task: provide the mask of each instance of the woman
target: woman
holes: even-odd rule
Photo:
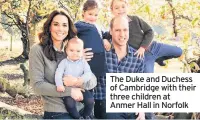
[[[83,83],[83,81],[75,81],[71,80],[71,76],[64,76],[63,81],[65,86],[65,90],[61,93],[56,91],[56,89],[54,77],[57,66],[60,61],[66,57],[63,51],[64,42],[65,42],[75,36],[76,36],[76,30],[68,14],[63,10],[56,10],[51,13],[46,21],[43,26],[43,31],[39,35],[40,43],[33,46],[30,51],[29,60],[29,68],[30,74],[31,84],[34,90],[37,94],[41,95],[44,101],[44,119],[72,119],[65,108],[62,97],[67,96],[71,96],[74,100],[79,101],[83,100],[83,96],[81,92],[83,90],[80,88],[75,88],[69,87],[76,85],[83,86],[84,89],[90,89],[95,87],[96,81],[95,77],[87,82],[88,83]]]

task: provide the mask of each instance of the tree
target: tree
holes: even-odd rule
[[[68,11],[68,12],[75,21],[78,15],[79,7],[83,1],[84,0],[67,0],[69,1],[63,0],[58,0],[60,1],[54,0],[50,1],[38,0],[9,0],[7,1],[3,1],[2,4],[1,13],[3,17],[6,17],[6,21],[2,21],[1,23],[5,26],[12,27],[17,27],[21,32],[21,40],[23,44],[23,51],[21,55],[14,59],[15,60],[22,62],[28,60],[28,56],[30,48],[31,45],[34,44],[36,33],[36,26],[40,21],[48,16],[49,12],[57,8],[63,8]],[[73,12],[74,14],[71,13]]]
[[[14,27],[14,26],[18,28],[21,32],[21,40],[23,43],[23,50],[22,54],[18,56],[15,60],[22,62],[26,61],[28,59],[29,49],[29,31],[30,11],[32,3],[32,0],[27,1],[19,0],[9,0],[3,3],[3,7],[1,9],[1,15],[2,13],[3,17],[7,17],[7,21],[2,21],[1,24],[6,25],[10,27]]]

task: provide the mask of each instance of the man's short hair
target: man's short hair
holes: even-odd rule
[[[116,18],[126,18],[123,16],[117,16],[113,18],[112,19],[110,22],[110,29],[114,28],[113,27],[114,22]]]

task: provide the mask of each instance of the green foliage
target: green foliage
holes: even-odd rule
[[[15,112],[8,110],[4,108],[0,108],[0,118],[1,120],[6,119],[23,119],[23,116],[18,114]]]
[[[191,23],[193,27],[196,26],[199,20],[199,18],[197,17],[194,19],[193,19]]]
[[[174,8],[170,7],[167,0],[160,0],[162,1],[153,0],[149,1],[145,0],[129,0],[129,14],[137,15],[146,21],[152,26],[157,25],[161,25],[168,31],[166,35],[162,35],[163,38],[169,38],[173,36],[173,23],[172,8],[175,12],[176,18],[176,29],[178,33],[178,36],[180,36],[183,43],[190,42],[190,37],[185,37],[185,34],[190,33],[188,34],[193,34],[199,35],[199,31],[198,29],[200,25],[199,12],[200,14],[200,6],[199,1],[195,0],[185,1],[170,0]],[[8,0],[2,3],[2,7],[0,9],[2,14],[8,14],[7,18],[4,18],[3,22],[7,23],[7,25],[12,26],[19,22],[16,19],[18,15],[21,21],[28,24],[29,30],[40,31],[43,21],[41,20],[45,19],[50,12],[58,8],[63,8],[69,12],[74,21],[74,22],[78,20],[82,19],[82,7],[84,0]],[[101,9],[99,15],[98,23],[104,27],[104,28],[108,28],[109,22],[112,17],[110,10],[110,0],[101,0]],[[37,32],[33,32],[31,33],[37,34]],[[5,29],[9,27],[4,27]],[[33,30],[33,26],[35,27]],[[156,36],[159,37],[161,36]]]
[[[74,21],[82,19],[81,18],[81,13],[82,15],[81,11],[82,13],[82,7],[81,7],[83,4],[84,0],[60,0],[59,5],[59,6],[63,8],[69,12],[70,12],[70,14],[72,18]]]

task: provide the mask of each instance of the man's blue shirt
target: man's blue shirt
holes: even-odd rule
[[[117,54],[115,52],[114,48],[109,51],[106,51],[105,54],[106,62],[108,73],[143,73],[144,71],[144,60],[142,59],[137,58],[134,54],[136,51],[135,49],[128,45],[127,50],[127,55],[119,61],[118,60]],[[106,76],[99,76],[101,77],[97,77],[97,85],[94,90],[94,98],[97,100],[105,100],[106,98]]]

